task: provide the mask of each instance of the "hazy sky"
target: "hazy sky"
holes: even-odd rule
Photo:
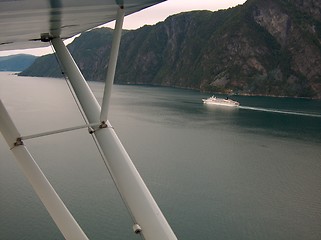
[[[146,24],[151,25],[164,20],[169,16],[177,13],[189,11],[194,10],[208,10],[215,11],[220,9],[224,9],[235,6],[239,4],[243,4],[246,0],[223,0],[225,1],[219,0],[168,0],[164,2],[126,17],[124,23],[124,29],[136,29]],[[107,25],[109,26],[115,26],[114,25]]]
[[[169,16],[177,13],[189,11],[194,10],[207,10],[216,11],[220,9],[226,9],[235,6],[239,4],[243,4],[246,0],[183,0],[168,0],[164,2],[152,7],[146,9],[139,12],[126,17],[124,21],[124,29],[136,29],[146,24],[151,25],[164,20]],[[0,56],[4,56],[13,54],[24,53],[31,54],[39,56],[40,55],[51,53],[51,47],[45,48],[39,48],[30,50],[8,51],[0,51]],[[114,23],[110,23],[106,26],[114,28]]]

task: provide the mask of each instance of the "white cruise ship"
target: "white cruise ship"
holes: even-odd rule
[[[203,103],[206,104],[217,105],[231,107],[238,107],[240,105],[239,102],[231,100],[232,99],[225,98],[227,99],[219,98],[218,98],[214,96],[211,97],[206,99],[202,99]]]

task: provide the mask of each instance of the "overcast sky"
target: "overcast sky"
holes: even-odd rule
[[[247,0],[182,0],[167,0],[167,1],[143,10],[139,12],[126,17],[124,21],[124,29],[136,29],[146,24],[151,25],[164,20],[169,16],[177,13],[195,10],[207,10],[216,11],[222,9],[226,9],[237,5],[242,4]],[[45,54],[51,53],[51,48],[50,47],[46,48],[41,48],[29,50],[9,51],[0,51],[0,56],[4,56],[13,54],[24,53],[31,54],[39,56]],[[110,23],[106,26],[114,28],[114,23]]]
[[[151,25],[164,20],[169,16],[177,13],[189,11],[194,10],[207,10],[216,11],[220,9],[226,9],[235,6],[239,4],[243,4],[246,0],[223,0],[225,1],[219,0],[168,0],[159,4],[131,15],[125,18],[124,25],[124,29],[136,29],[146,24]],[[108,26],[114,26],[113,24]]]

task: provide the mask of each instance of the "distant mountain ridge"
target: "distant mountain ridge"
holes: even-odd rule
[[[233,94],[251,94],[283,96],[321,98],[321,2],[317,0],[248,0],[244,5],[216,12],[204,11],[196,11],[178,14],[170,17],[164,21],[153,26],[145,26],[136,30],[124,31],[119,56],[115,79],[115,83],[122,84],[145,84],[195,89],[203,91]],[[112,36],[112,29],[95,29],[76,38],[69,48],[77,63],[87,80],[98,81],[103,81],[105,78]],[[54,66],[55,60],[53,56],[45,56],[36,60],[32,66],[22,73],[23,75],[60,77],[58,66]]]
[[[22,54],[16,54],[18,55],[13,55],[4,57],[0,57],[0,71],[18,71],[16,72],[22,71],[31,66],[37,57],[32,55]]]

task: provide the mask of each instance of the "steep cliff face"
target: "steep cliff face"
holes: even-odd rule
[[[254,21],[267,30],[272,37],[276,40],[281,47],[280,50],[286,54],[287,58],[285,62],[289,66],[281,68],[282,77],[280,76],[288,90],[288,93],[300,92],[299,95],[312,95],[317,94],[320,98],[321,82],[321,53],[320,49],[321,44],[320,29],[321,3],[318,1],[302,1],[280,1],[280,3],[276,3],[272,1],[257,2],[254,7]]]
[[[321,2],[317,0],[248,0],[244,5],[218,12],[198,11],[175,15],[154,26],[146,26],[133,31],[126,31],[122,40],[115,81],[122,84],[147,84],[197,89],[205,91],[246,94],[253,94],[310,97],[321,98]],[[73,42],[70,46],[71,51],[84,74],[87,79],[99,81],[104,79],[106,72],[111,40],[111,30],[105,29],[97,29],[82,35]],[[23,74],[33,74],[36,64]],[[57,72],[50,75],[57,76]]]
[[[202,55],[202,50],[207,43],[209,34],[202,32],[202,26],[208,23],[208,18],[212,17],[212,12],[194,12],[176,15],[168,18],[164,23],[160,23],[152,27],[144,27],[136,31],[131,32],[125,35],[122,43],[120,59],[118,64],[119,69],[116,82],[121,83],[127,82],[134,83],[144,83],[168,86],[195,88],[199,88],[200,77],[198,74],[198,60]],[[120,70],[127,68],[125,71]]]

